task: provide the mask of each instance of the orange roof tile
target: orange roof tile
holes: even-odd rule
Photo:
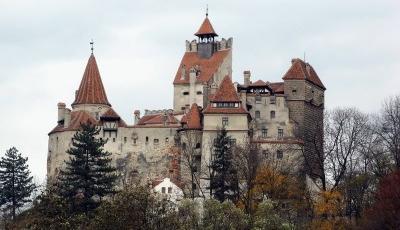
[[[62,124],[57,125],[49,134],[66,131],[76,131],[80,129],[82,123],[85,123],[89,121],[90,123],[95,124],[97,125],[98,123],[90,114],[85,111],[79,110],[81,111],[75,111],[71,112],[71,118],[70,123],[68,127],[64,128],[64,125]]]
[[[185,117],[186,121],[186,129],[202,129],[201,123],[200,112],[200,111],[197,104],[195,103],[193,104],[192,104],[191,108],[188,113]]]
[[[76,94],[75,100],[71,105],[84,104],[101,104],[110,105],[107,98],[102,82],[96,61],[96,60],[93,54],[91,54],[86,67],[79,89]]]
[[[306,80],[320,87],[325,90],[326,89],[315,71],[311,65],[298,58],[292,60],[292,65],[283,77],[282,79],[285,80]]]
[[[248,113],[241,105],[237,108],[223,108],[213,107],[209,104],[203,112],[203,114],[248,114]]]
[[[269,85],[272,89],[274,93],[284,93],[284,82],[276,82],[274,83],[270,83]]]
[[[231,49],[221,50],[216,52],[209,58],[200,58],[197,52],[185,52],[180,64],[173,83],[176,84],[189,84],[189,70],[193,67],[198,66],[200,71],[199,75],[197,78],[197,82],[203,83],[207,83],[213,76],[221,65],[224,60],[228,55]],[[185,76],[182,80],[182,68],[186,69],[185,70]]]
[[[163,125],[164,123],[164,117],[163,119],[164,114],[160,113],[158,114],[144,115],[138,122],[136,126],[155,125]],[[178,124],[178,120],[175,118],[173,114],[167,114],[167,118],[166,123],[168,125],[174,124]]]
[[[212,25],[209,19],[206,17],[203,22],[199,29],[195,34],[196,36],[209,35],[214,36],[218,36],[214,30]]]
[[[101,115],[101,119],[107,120],[109,119],[118,120],[118,127],[127,127],[127,125],[124,120],[122,120],[120,116],[111,108],[109,108],[105,113]]]
[[[267,83],[261,80],[259,80],[255,82],[250,84],[250,86],[266,86],[267,84]]]
[[[234,86],[232,82],[230,77],[228,76],[229,75],[225,76],[220,85],[218,90],[216,92],[212,99],[212,102],[240,102],[237,91]]]

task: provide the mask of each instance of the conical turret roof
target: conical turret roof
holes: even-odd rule
[[[96,60],[93,54],[90,55],[83,77],[78,90],[75,96],[75,100],[71,105],[84,104],[101,104],[111,106],[107,98],[106,93],[104,88],[96,61]]]
[[[199,29],[195,34],[197,36],[211,35],[212,36],[217,36],[219,35],[215,32],[213,27],[209,19],[208,20],[208,16],[207,15]]]

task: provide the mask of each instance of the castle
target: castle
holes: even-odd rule
[[[182,179],[182,162],[179,153],[189,148],[194,150],[196,154],[193,160],[199,170],[209,163],[212,155],[212,143],[222,126],[227,130],[232,142],[241,145],[248,143],[257,143],[265,153],[272,154],[277,160],[298,159],[302,151],[308,154],[313,154],[310,143],[306,143],[302,137],[317,124],[322,124],[323,116],[325,87],[311,65],[297,58],[291,60],[291,65],[282,78],[283,82],[270,82],[262,80],[252,80],[250,71],[243,71],[243,83],[232,83],[232,54],[233,38],[217,40],[217,35],[207,15],[196,34],[197,40],[186,41],[186,49],[173,80],[174,93],[172,109],[146,111],[142,115],[138,109],[134,111],[134,125],[129,125],[121,118],[108,100],[93,52],[89,58],[79,88],[75,93],[75,99],[69,110],[63,102],[58,103],[58,114],[57,125],[49,134],[47,168],[48,181],[54,179],[68,157],[66,152],[71,146],[73,136],[83,122],[89,121],[101,128],[100,138],[109,139],[104,149],[112,153],[113,160],[123,183],[137,179],[152,179],[168,177],[178,180]],[[303,131],[303,136],[295,135],[295,130],[300,127]],[[207,186],[207,180],[203,178],[202,185]]]

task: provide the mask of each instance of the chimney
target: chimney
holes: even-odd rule
[[[166,111],[164,111],[162,117],[163,125],[166,126],[167,124],[168,115]]]
[[[243,72],[244,81],[244,85],[245,87],[249,86],[251,82],[250,80],[251,76],[251,72],[248,70],[247,70]]]
[[[186,72],[185,65],[182,65],[181,70],[181,80],[185,80],[186,76]]]
[[[71,110],[69,109],[65,109],[64,120],[64,128],[67,128],[69,126],[71,119]]]
[[[191,67],[189,71],[189,79],[190,83],[195,82],[197,77],[197,69],[195,67]]]
[[[65,112],[66,104],[62,102],[60,102],[57,104],[58,110],[58,118],[57,122],[60,124],[64,119],[65,118],[64,116]]]
[[[135,110],[134,113],[134,125],[136,125],[140,119],[140,110]]]

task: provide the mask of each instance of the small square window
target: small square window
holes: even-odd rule
[[[172,187],[168,187],[168,193],[171,194],[172,192]]]
[[[262,138],[267,138],[268,132],[268,130],[266,129],[262,129]]]
[[[115,142],[116,140],[117,139],[113,138],[112,141]]]
[[[189,95],[189,92],[183,92],[183,95]]]
[[[127,143],[127,137],[124,137],[124,143]]]
[[[202,92],[201,91],[197,91],[197,95],[202,95]]]
[[[270,118],[273,119],[275,118],[275,111],[270,111]]]
[[[159,139],[155,139],[153,140],[154,144],[159,144]]]
[[[255,118],[258,119],[260,118],[260,111],[255,111]]]
[[[228,117],[223,117],[222,120],[222,126],[227,126],[229,122]]]
[[[283,151],[279,150],[277,152],[277,159],[282,159],[283,157]]]
[[[169,138],[167,136],[165,139],[166,144],[167,143],[169,142]]]
[[[283,138],[283,129],[278,129],[278,138]]]
[[[164,187],[162,187],[162,193],[164,194],[166,192],[166,188]]]

